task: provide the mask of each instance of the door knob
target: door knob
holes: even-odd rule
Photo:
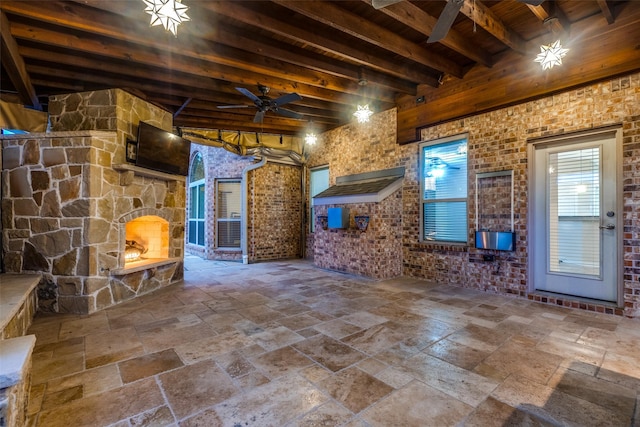
[[[605,224],[607,225],[602,225],[598,227],[601,229],[611,230],[615,229],[615,225],[613,224]]]

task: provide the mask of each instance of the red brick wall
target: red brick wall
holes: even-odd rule
[[[248,229],[248,262],[267,260],[282,259],[298,257],[300,253],[301,214],[302,210],[301,179],[301,167],[268,162],[263,166],[248,173],[248,194],[249,198],[247,215]],[[242,250],[221,250],[216,248],[215,220],[216,216],[216,181],[220,179],[232,179],[243,180],[243,169],[257,162],[252,156],[239,156],[222,148],[205,146],[193,143],[192,148],[192,159],[198,151],[202,155],[205,167],[205,247],[186,244],[186,252],[209,259],[242,261]],[[189,192],[187,192],[187,219],[189,215]]]
[[[255,170],[251,175],[249,183],[249,204],[250,208],[248,222],[249,247],[248,248],[250,261],[257,261],[292,258],[299,257],[301,252],[302,197],[301,188],[301,167],[279,164],[268,161],[265,166]]]
[[[580,307],[596,311],[623,313],[628,316],[640,317],[640,74],[633,74],[503,109],[422,129],[422,140],[431,140],[467,132],[469,136],[469,241],[473,243],[471,229],[475,221],[474,193],[476,173],[514,170],[516,251],[499,253],[496,263],[481,262],[483,251],[468,247],[419,243],[419,217],[418,144],[396,145],[396,114],[394,110],[376,114],[369,125],[351,124],[321,135],[319,142],[310,150],[309,167],[329,164],[331,185],[340,176],[402,166],[406,168],[401,200],[403,274],[445,283],[522,296],[528,294],[528,175],[527,140],[535,137],[558,134],[613,124],[621,124],[623,129],[624,265],[624,308],[617,310],[601,305],[591,305],[563,299],[545,298],[545,302]],[[361,271],[371,270],[362,266]],[[325,252],[331,248],[322,247]]]

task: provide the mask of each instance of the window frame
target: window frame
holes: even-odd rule
[[[238,178],[221,178],[216,179],[215,188],[215,201],[216,205],[215,220],[215,248],[221,250],[238,251],[242,250],[242,179]],[[220,183],[236,183],[238,187],[240,201],[239,212],[239,218],[220,218],[220,211],[217,206],[220,206],[220,202],[219,198],[220,194]],[[240,232],[239,237],[239,242],[237,246],[224,246],[220,245],[220,235],[219,228],[222,223],[236,223],[236,221],[239,225]]]
[[[330,187],[330,176],[329,165],[322,165],[316,167],[310,168],[309,181],[309,201],[310,199],[309,208],[309,213],[310,217],[309,226],[309,233],[315,233],[315,210],[313,204],[313,196],[316,194],[312,194],[313,182],[313,176],[314,172],[327,171],[327,186],[325,189]]]
[[[206,175],[203,170],[203,177],[197,180],[193,180],[193,175],[196,165],[196,159],[200,159],[204,166],[202,153],[198,152],[193,156],[190,170],[188,187],[189,195],[189,211],[188,211],[186,240],[188,244],[200,247],[206,247],[206,224],[205,220],[206,214],[206,189],[205,187]],[[190,231],[195,224],[195,242],[191,241]],[[201,227],[203,229],[202,242],[199,242],[199,231]],[[195,194],[198,195],[197,200],[194,201],[193,194],[194,187],[196,189]],[[202,217],[198,215],[200,211],[199,207],[202,202]],[[201,194],[202,200],[199,199]],[[201,187],[202,191],[198,191]]]
[[[419,208],[420,213],[419,236],[419,243],[426,244],[435,244],[453,246],[467,246],[470,244],[469,235],[469,156],[468,152],[469,142],[469,137],[468,133],[464,133],[442,138],[420,142],[418,146],[418,155],[419,167],[418,169],[420,189]],[[457,198],[425,199],[425,160],[424,151],[426,147],[431,147],[448,144],[456,141],[467,143],[466,162],[467,172],[464,183],[466,190],[466,196]],[[426,239],[424,231],[425,229],[425,204],[432,204],[440,202],[465,202],[465,214],[466,222],[465,241],[443,240],[432,240]]]

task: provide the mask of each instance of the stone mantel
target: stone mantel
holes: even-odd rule
[[[67,131],[47,132],[43,132],[22,134],[0,135],[0,140],[4,140],[8,141],[13,140],[36,139],[44,139],[49,138],[53,139],[60,138],[95,137],[99,138],[106,137],[110,137],[114,135],[115,131],[88,131],[85,130],[81,131]]]

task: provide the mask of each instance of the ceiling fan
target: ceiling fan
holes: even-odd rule
[[[466,0],[448,0],[446,5],[438,19],[426,43],[432,43],[437,42],[445,37],[456,18],[465,1]],[[404,0],[372,0],[373,8],[380,9]],[[542,4],[544,0],[515,0],[517,1],[535,6]]]
[[[281,106],[294,101],[300,100],[303,98],[295,92],[286,94],[275,99],[271,98],[267,95],[270,89],[269,87],[259,84],[257,86],[261,94],[258,96],[255,95],[247,89],[240,87],[236,87],[236,90],[252,100],[255,106],[258,110],[255,115],[253,121],[255,123],[261,123],[266,112],[270,111],[283,116],[296,119],[302,119],[304,115],[287,109],[281,108]],[[246,108],[251,107],[251,105],[241,104],[239,105],[225,105],[219,106],[217,107],[223,109],[238,108]]]

